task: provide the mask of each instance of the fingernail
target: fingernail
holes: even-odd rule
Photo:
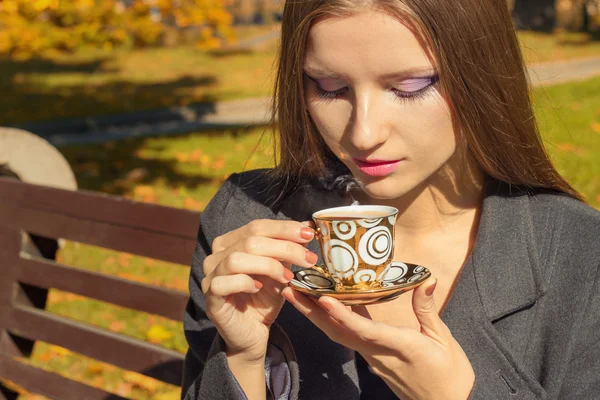
[[[432,285],[428,288],[426,289],[425,293],[428,297],[432,296],[437,285],[437,278]]]
[[[309,240],[313,238],[314,236],[314,230],[310,228],[306,227],[302,227],[300,231],[300,236],[302,239]]]
[[[289,282],[289,281],[293,279],[295,275],[294,274],[291,270],[288,269],[284,269],[284,271],[283,275],[285,280]]]
[[[306,261],[312,265],[314,265],[318,260],[318,255],[314,253],[307,249],[306,250],[305,257]]]
[[[254,283],[255,283],[255,287],[258,289],[260,289],[264,286],[263,285],[260,281],[255,280]]]
[[[320,298],[318,302],[320,306],[328,312],[330,312],[333,307],[333,305],[325,298]]]
[[[292,303],[293,302],[293,298],[291,293],[291,289],[287,290],[286,289],[288,288],[285,288],[281,293],[284,298],[288,301]]]

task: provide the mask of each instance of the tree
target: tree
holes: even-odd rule
[[[232,38],[230,27],[232,19],[224,7],[223,0],[0,0],[0,54],[23,58],[59,51],[64,52],[72,52],[84,47],[98,47],[108,49],[126,46],[156,46],[164,43],[165,34],[170,31],[181,37],[184,30],[190,28],[196,29],[198,33],[195,37],[200,47],[207,48],[216,47]]]
[[[551,32],[555,26],[556,20],[556,0],[515,0],[512,14],[515,25],[518,29],[527,29],[539,31]]]

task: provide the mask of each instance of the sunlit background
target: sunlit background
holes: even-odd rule
[[[0,0],[0,126],[19,126],[50,140],[68,160],[80,189],[107,193],[143,202],[201,211],[225,179],[233,172],[272,166],[271,132],[259,121],[248,127],[244,122],[248,111],[265,103],[271,93],[273,65],[279,41],[282,0]],[[545,142],[560,171],[582,193],[593,207],[600,207],[600,0],[509,0],[528,65],[534,69],[549,63],[573,61],[561,68],[577,73],[580,60],[594,60],[596,73],[586,68],[585,79],[547,80],[533,90],[536,113]],[[114,140],[92,137],[86,130],[69,132],[68,140],[61,142],[48,131],[69,121],[102,121],[128,115],[134,120],[127,129],[146,123],[143,111],[195,107],[201,102],[209,114],[225,102],[242,100],[241,105],[220,113],[220,118],[232,120],[231,127],[178,133],[153,131],[152,136]],[[47,309],[54,313],[185,352],[186,344],[180,323],[54,290],[50,292]],[[144,376],[95,361],[55,346],[37,342],[31,363],[119,395],[137,399],[179,399],[179,389]],[[152,260],[68,241],[57,257],[64,264],[111,274],[127,279],[187,291],[188,269]],[[42,398],[24,392],[22,399]]]

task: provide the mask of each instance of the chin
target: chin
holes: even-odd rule
[[[374,199],[385,200],[392,200],[404,196],[418,186],[418,182],[413,182],[404,178],[405,177],[391,175],[386,177],[376,178],[369,177],[368,181],[360,179],[362,188],[365,194]]]

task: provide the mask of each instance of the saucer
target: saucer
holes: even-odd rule
[[[345,305],[359,305],[380,303],[392,300],[404,293],[417,287],[425,281],[431,274],[428,269],[420,265],[398,262],[392,262],[390,267],[386,274],[381,287],[361,289],[348,289],[340,291],[335,290],[335,283],[324,266],[317,266],[313,268],[300,270],[295,273],[295,277],[287,284],[292,288],[312,297],[329,296],[337,299]]]

